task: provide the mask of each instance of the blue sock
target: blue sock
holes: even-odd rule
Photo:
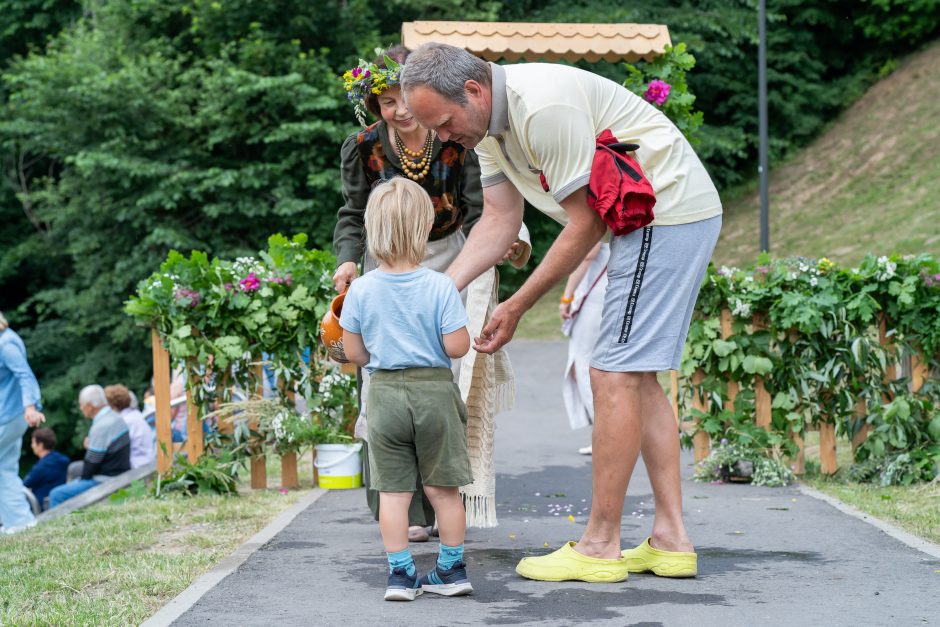
[[[440,543],[437,565],[440,569],[445,570],[451,569],[457,563],[463,561],[464,548],[463,544],[455,547],[451,547]]]
[[[414,576],[416,573],[416,566],[409,548],[398,552],[387,553],[390,574],[395,568],[404,568],[406,572],[409,576]]]

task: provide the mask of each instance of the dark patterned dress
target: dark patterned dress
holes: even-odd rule
[[[333,244],[338,266],[348,261],[361,262],[365,249],[364,213],[369,194],[375,182],[403,174],[400,158],[390,144],[386,122],[380,121],[347,137],[341,149],[341,175],[345,204],[339,209]],[[429,238],[430,242],[443,239],[462,227],[466,233],[480,217],[483,205],[479,165],[475,153],[454,142],[442,142],[436,137],[432,147],[432,158],[430,172],[419,184],[429,193],[435,210],[435,219]]]

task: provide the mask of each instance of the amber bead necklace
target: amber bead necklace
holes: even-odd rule
[[[429,130],[422,150],[417,152],[409,149],[405,146],[396,128],[394,132],[396,147],[400,157],[404,174],[413,181],[419,182],[426,177],[430,169],[431,156],[433,144],[433,133]]]

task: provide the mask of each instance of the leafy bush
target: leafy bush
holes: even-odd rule
[[[701,111],[695,111],[693,106],[696,98],[689,90],[686,80],[686,73],[694,67],[696,58],[687,51],[687,44],[679,43],[675,47],[667,45],[664,53],[651,62],[643,62],[636,64],[625,64],[628,76],[623,85],[628,89],[646,100],[661,110],[677,127],[692,144],[700,142],[697,133],[703,122],[703,115]]]
[[[709,456],[696,464],[695,480],[704,482],[713,481],[722,481],[735,465],[742,461],[749,462],[753,465],[753,472],[750,478],[754,485],[774,487],[784,486],[794,481],[795,477],[790,469],[779,460],[779,450],[774,457],[768,456],[766,450],[724,440],[713,448]]]
[[[166,494],[177,492],[187,495],[212,493],[222,495],[237,495],[237,483],[243,460],[239,459],[231,451],[221,450],[211,455],[203,455],[194,463],[190,463],[183,454],[177,457],[168,475],[162,479],[159,475],[154,487],[154,496],[158,498]]]

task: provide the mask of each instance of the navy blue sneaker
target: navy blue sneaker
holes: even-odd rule
[[[473,592],[473,588],[466,575],[466,564],[458,561],[452,568],[445,570],[436,565],[432,570],[420,578],[419,585],[423,591],[448,596],[460,596],[467,595]]]
[[[384,598],[387,601],[412,601],[423,592],[416,575],[408,575],[404,568],[396,568],[388,575],[388,580],[387,587]]]

